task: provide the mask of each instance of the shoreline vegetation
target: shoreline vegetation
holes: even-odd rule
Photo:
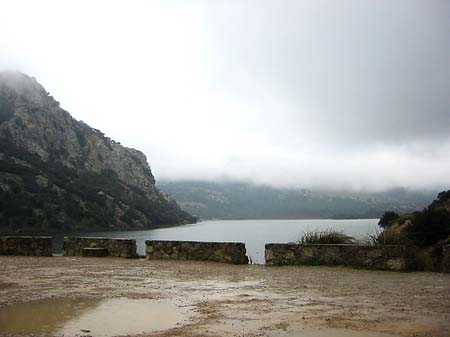
[[[400,214],[390,211],[386,211],[380,219],[379,225],[382,230],[370,237],[370,242],[375,245],[402,245],[406,246],[408,269],[430,271],[441,271],[443,256],[443,246],[450,244],[450,190],[439,193],[436,199],[428,206],[421,211],[417,211],[412,213]]]
[[[444,260],[443,247],[450,244],[450,190],[439,193],[436,199],[428,206],[421,211],[417,211],[413,213],[399,214],[392,211],[386,211],[379,220],[378,224],[380,228],[375,234],[368,235],[366,239],[358,240],[347,234],[332,227],[324,230],[308,230],[295,242],[298,244],[343,244],[383,246],[388,245],[399,245],[405,247],[406,270],[416,270],[440,272],[447,268],[443,264]],[[55,232],[40,232],[40,234],[49,234]],[[166,226],[160,226],[161,229]]]
[[[342,231],[339,231],[333,228],[331,228],[321,231],[317,230],[311,231],[307,231],[303,234],[301,238],[296,241],[296,243],[301,244],[355,244],[359,242],[353,237],[346,234]]]
[[[304,244],[353,244],[358,243],[378,246],[389,245],[398,245],[405,246],[406,250],[406,261],[408,270],[416,270],[440,272],[445,268],[443,265],[443,247],[450,244],[450,190],[439,193],[436,199],[421,211],[417,211],[412,213],[398,214],[392,211],[386,211],[380,219],[378,224],[380,228],[375,234],[369,235],[366,240],[358,240],[342,232],[332,228],[322,231],[317,230],[304,233],[297,243]]]

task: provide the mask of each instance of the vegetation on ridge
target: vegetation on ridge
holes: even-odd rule
[[[374,244],[401,244],[407,246],[410,268],[422,270],[439,270],[441,265],[442,255],[442,246],[450,243],[450,190],[439,193],[437,198],[427,207],[422,210],[407,214],[403,214],[399,215],[390,211],[385,212],[381,218],[379,224],[384,230],[372,237],[371,240]]]

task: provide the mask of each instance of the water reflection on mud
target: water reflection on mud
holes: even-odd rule
[[[24,335],[31,334],[48,334],[70,336],[86,334],[101,337],[146,333],[168,329],[188,322],[190,309],[186,307],[181,307],[173,301],[159,301],[144,299],[129,299],[125,298],[107,299],[64,299],[60,298],[21,303],[0,308],[0,333]]]

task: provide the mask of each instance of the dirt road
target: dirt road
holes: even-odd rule
[[[364,336],[380,337],[385,336],[450,337],[450,274],[428,273],[419,272],[405,273],[359,270],[337,267],[267,267],[258,265],[240,266],[202,262],[129,260],[114,258],[83,258],[57,257],[49,258],[0,256],[0,308],[17,303],[52,298],[127,298],[163,300],[173,300],[180,305],[190,308],[188,321],[152,335],[163,336],[341,336],[357,337]]]

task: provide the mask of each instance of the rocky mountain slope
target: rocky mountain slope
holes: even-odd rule
[[[193,217],[180,209],[175,200],[155,188],[155,180],[144,154],[137,150],[125,147],[105,136],[102,132],[72,118],[59,104],[35,79],[17,72],[2,72],[0,76],[0,231],[39,231],[129,229],[151,228],[196,221]]]
[[[221,219],[258,219],[335,218],[379,218],[386,209],[402,213],[420,210],[432,201],[436,192],[421,192],[399,189],[375,193],[368,193],[321,191],[317,191],[302,189],[284,189],[239,182],[174,181],[159,181],[158,187],[175,197],[182,208],[191,213],[204,219],[216,218]]]

